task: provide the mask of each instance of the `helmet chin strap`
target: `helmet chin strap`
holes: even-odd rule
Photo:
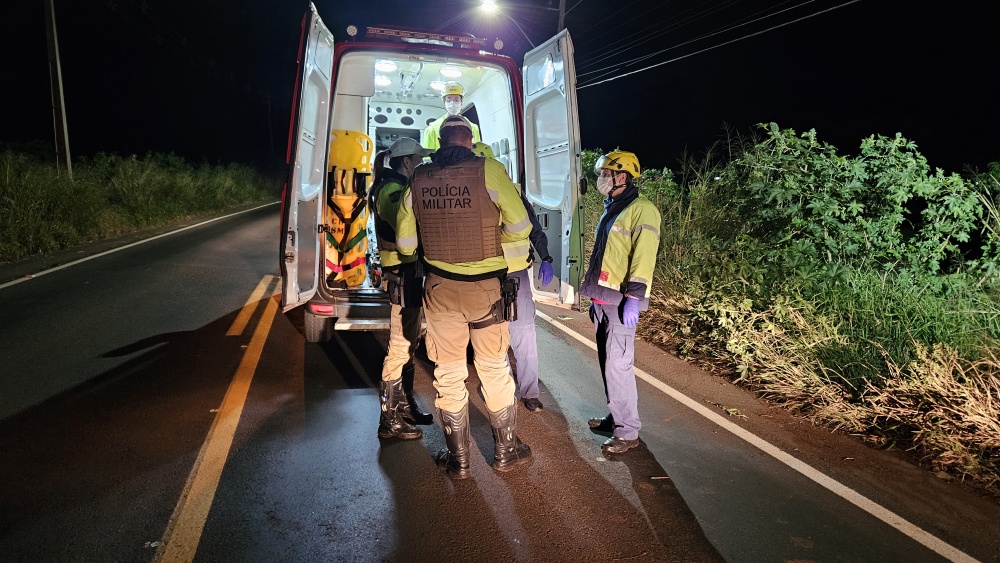
[[[612,189],[610,193],[609,192],[609,197],[613,198],[622,193],[627,187],[627,183],[618,184],[616,181],[618,176],[618,172],[612,175]]]

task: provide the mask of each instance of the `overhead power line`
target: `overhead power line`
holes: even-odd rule
[[[702,19],[727,8],[739,2],[741,0],[728,0],[720,4],[690,15],[665,27],[660,24],[655,25],[659,30],[654,33],[647,32],[638,36],[628,37],[611,44],[593,54],[590,59],[579,66],[583,67],[591,66],[601,61],[630,50],[657,37],[671,32]],[[690,11],[699,9],[707,3],[703,3],[697,7],[680,12],[673,18],[675,19]]]
[[[600,69],[577,73],[577,77],[590,74],[600,73],[610,69],[618,68],[624,65],[629,65],[656,56],[665,52],[721,34],[793,10],[816,1],[817,0],[808,0],[794,6],[747,21],[726,27],[664,49],[635,58],[627,61],[614,64]]]
[[[627,25],[635,20],[667,3],[665,2],[654,5],[644,11],[637,14],[628,19],[620,21],[615,17],[620,13],[626,12],[634,6],[638,0],[629,5],[620,7],[617,12],[603,16],[599,22],[592,25],[585,30],[579,35],[588,37],[579,44],[581,47],[589,44],[599,39],[605,35],[623,26]],[[586,35],[593,29],[599,26],[608,25],[609,22],[617,22],[617,23],[592,36]]]
[[[862,1],[860,0],[851,0],[836,6],[771,27],[767,29],[750,34],[731,40],[703,49],[678,57],[639,69],[625,73],[609,78],[577,86],[578,90],[619,79],[628,76],[680,60],[708,51],[765,33],[841,8]]]

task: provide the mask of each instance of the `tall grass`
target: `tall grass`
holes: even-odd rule
[[[174,155],[150,154],[143,157],[102,154],[75,162],[73,181],[59,174],[55,167],[28,153],[5,150],[0,155],[0,262],[15,261],[34,254],[45,253],[158,225],[186,216],[224,210],[247,204],[275,200],[281,187],[280,181],[263,176],[248,166],[237,164],[195,166]]]
[[[996,352],[1000,335],[1000,307],[996,299],[996,261],[1000,215],[985,199],[982,211],[968,207],[986,178],[971,180],[930,172],[913,144],[900,137],[867,139],[859,158],[844,157],[809,133],[800,142],[771,126],[768,138],[732,139],[721,159],[717,149],[698,159],[684,158],[677,175],[668,170],[643,172],[640,190],[662,210],[661,241],[650,307],[637,331],[644,338],[736,380],[763,395],[808,415],[814,422],[864,436],[876,444],[910,449],[930,467],[971,480],[1000,495],[1000,364]],[[983,231],[983,249],[970,249],[977,258],[962,263],[954,233],[975,228]],[[599,197],[584,198],[587,233],[592,233],[601,211]],[[901,204],[920,194],[911,213]]]

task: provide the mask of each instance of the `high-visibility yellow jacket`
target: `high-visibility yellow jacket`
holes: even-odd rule
[[[527,240],[531,229],[531,222],[516,185],[510,180],[503,165],[494,159],[486,159],[484,168],[486,188],[491,200],[499,209],[500,214],[501,244]],[[448,263],[436,260],[425,259],[432,271],[437,270],[444,275],[453,274],[456,279],[480,279],[494,273],[499,274],[507,271],[507,263],[502,255],[475,262]],[[413,207],[411,189],[408,185],[404,190],[397,216],[396,228],[397,240],[397,251],[404,256],[415,255],[419,245],[418,226]],[[439,156],[444,151],[456,152],[464,155],[464,151],[453,151],[459,147],[449,147],[434,154],[434,161],[439,163]],[[471,150],[466,149],[469,158],[476,158]]]
[[[626,295],[640,300],[640,310],[647,309],[659,243],[661,216],[656,206],[643,196],[639,196],[621,211],[610,226],[603,247],[595,246],[579,294],[618,305]]]
[[[435,150],[440,149],[440,128],[444,121],[449,115],[446,113],[426,127],[421,136],[421,146],[428,149]],[[477,124],[471,123],[473,131],[473,142],[481,142],[480,130]]]
[[[396,220],[404,187],[405,179],[391,170],[387,170],[385,175],[389,176],[378,189],[375,205],[377,217],[395,230]],[[416,262],[416,255],[402,255],[397,251],[380,248],[380,263],[385,268],[390,269],[405,263]],[[395,231],[391,233],[378,232],[380,239],[384,234],[395,238]]]

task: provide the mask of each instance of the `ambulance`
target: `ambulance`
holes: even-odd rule
[[[532,205],[547,236],[555,279],[544,288],[532,271],[533,293],[537,302],[578,309],[583,247],[580,193],[586,189],[582,168],[573,45],[567,29],[526,54],[521,65],[499,52],[503,44],[468,35],[428,33],[385,27],[370,27],[363,31],[348,26],[346,40],[336,40],[311,3],[304,18],[288,148],[289,178],[283,192],[280,253],[283,311],[304,306],[304,329],[307,342],[329,341],[336,330],[388,330],[389,304],[384,288],[373,217],[367,206],[374,155],[404,136],[419,141],[426,126],[444,114],[441,92],[448,82],[458,82],[464,89],[462,114],[478,125],[481,136]]]

